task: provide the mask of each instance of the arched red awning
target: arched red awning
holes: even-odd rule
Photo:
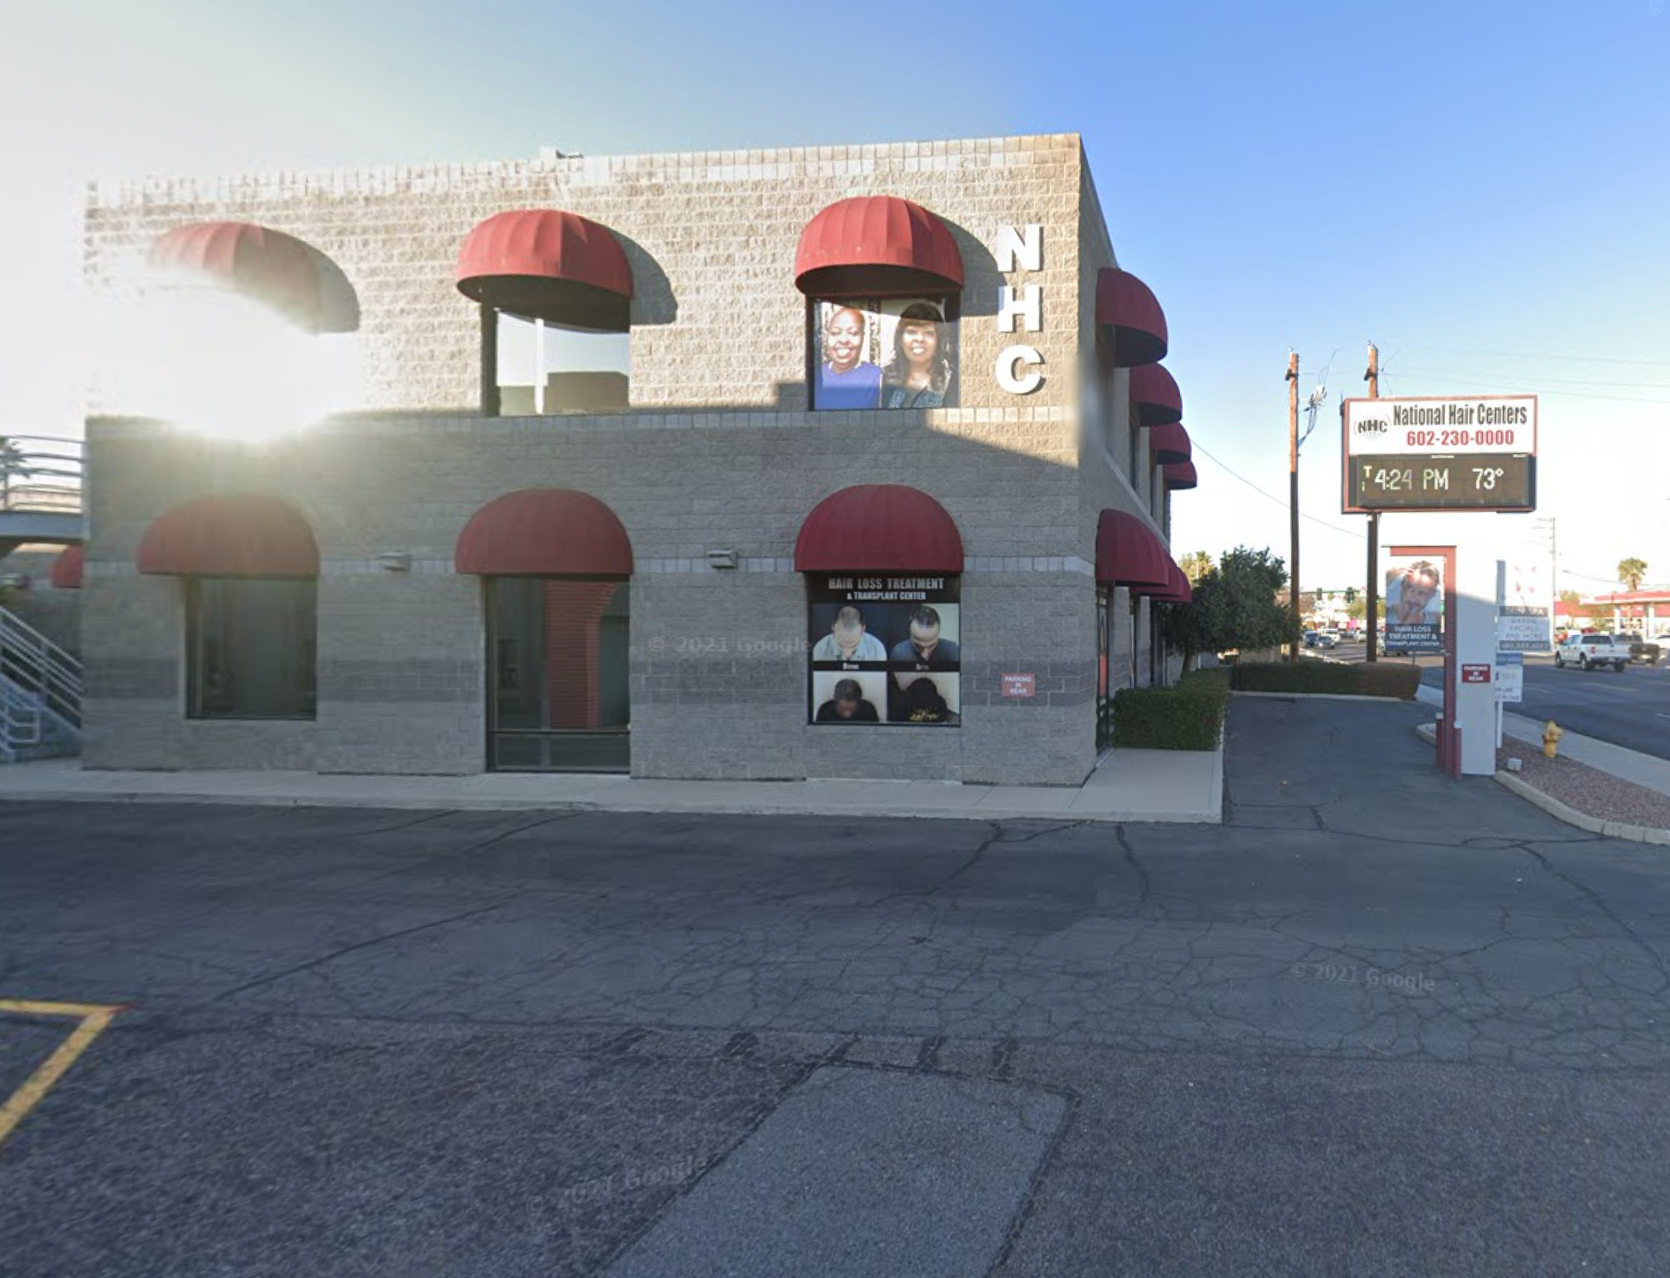
[[[84,547],[80,545],[72,545],[65,548],[55,559],[50,570],[50,583],[54,589],[81,589],[83,583],[85,554]]]
[[[467,236],[457,261],[457,286],[465,296],[509,313],[575,327],[614,332],[628,331],[634,282],[630,264],[618,239],[608,228],[572,213],[546,209],[522,209],[497,214],[478,224]]]
[[[357,295],[340,267],[319,249],[283,232],[245,222],[213,221],[187,224],[170,229],[153,242],[149,258],[152,271],[163,280],[184,281],[232,291],[264,304],[310,333],[347,333],[358,329],[360,316]]]
[[[1185,574],[1173,562],[1170,566],[1171,579],[1166,586],[1150,590],[1138,591],[1159,602],[1169,602],[1184,603],[1192,601],[1192,586]]]
[[[942,221],[930,211],[902,198],[886,195],[849,198],[824,208],[805,228],[798,244],[795,265],[796,285],[803,294],[818,297],[891,297],[961,292],[964,279],[963,261],[954,237]]]
[[[1137,277],[1118,268],[1103,268],[1098,272],[1096,295],[1096,322],[1109,336],[1114,366],[1133,367],[1157,363],[1168,354],[1168,330],[1165,316],[1153,292]]]
[[[1130,375],[1130,395],[1140,425],[1149,427],[1180,421],[1182,417],[1182,402],[1179,388],[1169,371],[1159,364],[1152,364],[1133,369]]]
[[[1150,431],[1149,437],[1150,455],[1153,461],[1159,464],[1179,464],[1192,460],[1192,444],[1185,427],[1178,421],[1155,426]]]
[[[1185,489],[1194,489],[1197,485],[1197,473],[1193,462],[1167,464],[1161,467],[1166,488]]]
[[[1103,510],[1099,517],[1096,545],[1096,577],[1099,582],[1122,586],[1161,587],[1169,585],[1171,561],[1159,539],[1148,525],[1135,515],[1120,510]]]
[[[142,537],[135,561],[141,573],[187,576],[283,578],[310,578],[319,575],[319,552],[310,526],[302,515],[284,500],[266,494],[210,494],[186,501],[154,520]]]
[[[472,515],[457,539],[454,556],[456,573],[499,576],[562,576],[629,577],[634,565],[632,546],[622,522],[608,505],[587,493],[566,489],[527,489],[496,498]]]
[[[859,485],[838,491],[820,502],[804,521],[795,546],[795,570],[801,572],[896,571],[962,573],[964,561],[962,539],[953,519],[937,501],[919,490],[902,484]]]

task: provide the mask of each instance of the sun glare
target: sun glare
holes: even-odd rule
[[[105,396],[107,410],[118,414],[156,417],[210,436],[264,443],[293,433],[358,404],[357,345],[352,334],[321,336],[305,333],[261,302],[215,287],[152,288],[133,303],[114,308],[107,315],[110,331],[104,347],[112,373]]]

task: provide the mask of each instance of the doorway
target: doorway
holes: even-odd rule
[[[629,644],[629,583],[623,579],[516,577],[487,578],[488,708],[488,770],[627,773],[630,765]]]

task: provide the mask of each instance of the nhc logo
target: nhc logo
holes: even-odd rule
[[[1389,432],[1389,427],[1386,421],[1379,419],[1359,420],[1355,426],[1356,434],[1361,435],[1373,433],[1384,434]]]

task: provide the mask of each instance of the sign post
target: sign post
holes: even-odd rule
[[[1529,512],[1536,508],[1536,456],[1538,401],[1534,394],[1345,400],[1342,406],[1342,512]],[[1500,713],[1493,684],[1503,586],[1497,563],[1482,554],[1458,556],[1455,546],[1392,546],[1392,553],[1442,562],[1444,609],[1442,644],[1445,662],[1444,709],[1438,733],[1438,764],[1448,775],[1490,775],[1495,769],[1497,733],[1489,728]],[[1406,646],[1415,651],[1429,622],[1415,615],[1399,617]],[[1541,637],[1526,624],[1509,638],[1516,648],[1529,651]],[[1433,594],[1431,574],[1418,574],[1404,583],[1418,595]],[[1387,647],[1395,647],[1391,598],[1387,598]]]
[[[1442,567],[1441,575],[1446,623],[1442,627],[1441,648],[1444,658],[1444,696],[1442,713],[1437,730],[1437,753],[1439,768],[1449,776],[1460,776],[1460,727],[1457,721],[1456,604],[1455,578],[1456,552],[1453,546],[1391,546],[1389,551],[1395,556],[1438,561]],[[1392,647],[1390,611],[1392,604],[1388,599],[1388,647]]]

